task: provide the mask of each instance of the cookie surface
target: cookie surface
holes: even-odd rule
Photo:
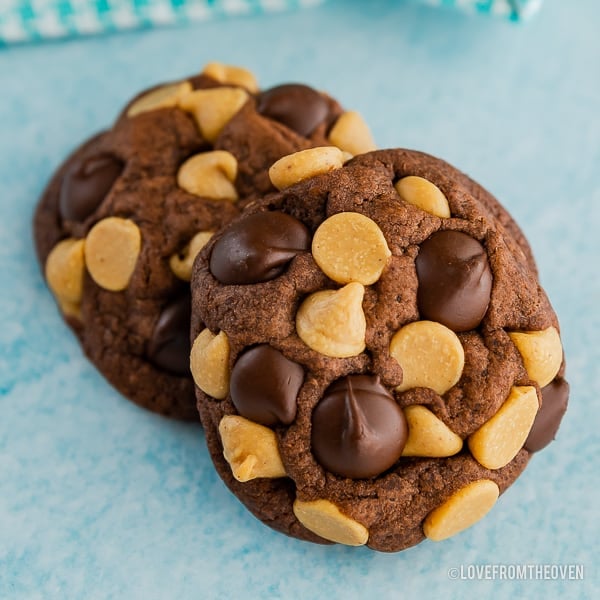
[[[525,467],[532,452],[552,440],[566,406],[563,357],[556,316],[538,282],[531,251],[517,225],[489,193],[445,162],[415,151],[391,150],[366,153],[327,173],[305,179],[248,206],[245,213],[212,239],[196,260],[192,283],[192,369],[197,385],[198,405],[213,461],[222,479],[256,517],[279,531],[308,541],[366,545],[380,551],[400,551],[426,538],[440,540],[460,532],[484,516]],[[195,376],[208,364],[213,365],[211,382]],[[297,178],[302,179],[307,166],[301,163]]]
[[[302,149],[330,144],[329,136],[344,113],[336,101],[302,84],[282,85],[260,93],[250,72],[213,63],[201,75],[146,90],[128,104],[111,129],[94,137],[73,153],[52,178],[41,199],[34,218],[34,236],[38,256],[61,311],[79,338],[88,357],[117,389],[142,406],[173,417],[197,419],[192,381],[189,371],[189,324],[190,306],[189,281],[193,259],[212,234],[230,221],[253,196],[274,190],[266,169],[282,156]],[[369,141],[361,130],[358,142],[370,150]],[[342,141],[357,139],[347,127]]]

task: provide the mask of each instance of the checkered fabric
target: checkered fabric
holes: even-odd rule
[[[155,26],[175,24],[221,16],[247,15],[286,10],[319,4],[324,0],[0,0],[0,45],[17,42],[28,42]]]
[[[441,7],[449,7],[471,12],[476,12],[510,19],[514,21],[525,20],[532,16],[541,7],[543,0],[415,0],[418,2]]]
[[[0,46],[17,42],[29,42],[146,27],[177,24],[197,20],[203,20],[216,16],[244,15],[287,10],[319,4],[326,0],[0,0]],[[525,19],[538,10],[543,0],[412,0],[435,6],[448,7],[500,16],[515,20]]]

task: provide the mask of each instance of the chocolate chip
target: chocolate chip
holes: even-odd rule
[[[97,155],[82,161],[75,162],[66,172],[62,182],[59,201],[59,209],[61,217],[66,220],[82,222],[97,209],[108,193],[116,180],[122,173],[124,166],[123,162],[111,155]]]
[[[319,463],[327,470],[342,476],[356,479],[374,477],[392,466],[400,457],[408,436],[408,427],[404,414],[391,395],[375,376],[350,375],[336,381],[327,390],[313,412],[312,419],[312,450]]]
[[[155,326],[149,343],[147,355],[150,361],[156,366],[177,375],[184,375],[189,376],[190,336],[191,302],[191,295],[188,292],[165,306]]]
[[[541,390],[542,394],[542,405],[536,416],[534,423],[525,443],[525,448],[530,452],[536,452],[542,449],[554,440],[562,419],[567,409],[569,393],[569,385],[564,379],[558,378],[546,386]]]
[[[294,421],[296,414],[296,399],[304,378],[304,370],[300,365],[288,359],[281,353],[267,344],[263,344],[246,351],[238,359],[232,370],[230,382],[230,390],[232,401],[240,415],[258,423],[269,426],[281,423],[288,425]]]
[[[262,115],[282,123],[302,136],[307,137],[313,132],[315,128],[327,118],[329,110],[328,104],[324,96],[315,90],[305,85],[299,84],[284,84],[262,92],[257,99],[257,111]]]
[[[478,241],[466,234],[454,231],[441,231],[434,234],[422,243],[416,261],[416,267],[419,285],[417,294],[418,308],[422,318],[439,322],[456,332],[468,331],[477,327],[485,315],[489,304],[493,279],[485,248]]]
[[[253,214],[233,224],[215,244],[210,257],[210,270],[214,277],[224,284],[247,284],[263,282],[274,279],[284,271],[288,263],[300,252],[308,250],[310,243],[310,236],[306,227],[299,220],[280,212],[265,212]]]

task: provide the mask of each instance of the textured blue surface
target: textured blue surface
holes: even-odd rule
[[[0,303],[0,598],[361,598],[576,598],[598,598],[598,528],[600,311],[600,155],[599,4],[593,0],[548,3],[535,21],[521,27],[398,2],[330,2],[320,8],[293,14],[207,23],[190,27],[3,50],[0,54]],[[363,549],[312,546],[274,533],[250,517],[213,474],[198,427],[166,421],[126,402],[95,372],[60,319],[35,263],[29,221],[42,186],[65,154],[83,138],[109,123],[127,98],[147,84],[192,73],[208,60],[242,63],[255,70],[264,86],[291,79],[309,81],[364,113],[382,147],[403,145],[445,157],[489,187],[515,215],[532,242],[545,286],[560,317],[572,391],[571,405],[556,442],[535,458],[519,481],[502,497],[488,517],[473,528],[443,543],[426,542],[404,553],[388,556]],[[449,568],[476,563],[584,563],[585,581],[451,581],[446,574]]]

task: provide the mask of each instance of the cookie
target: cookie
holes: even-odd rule
[[[198,420],[189,367],[190,276],[192,263],[199,249],[253,197],[275,190],[266,170],[281,157],[300,150],[336,143],[346,152],[371,150],[374,142],[357,113],[345,112],[334,99],[303,84],[287,84],[260,92],[252,74],[243,69],[212,63],[200,75],[144,91],[127,105],[111,129],[96,136],[75,151],[57,171],[42,196],[34,218],[34,235],[38,256],[49,285],[64,316],[77,335],[88,357],[111,383],[128,398],[149,409],[173,417]]]
[[[566,407],[568,390],[557,318],[538,280],[530,249],[518,226],[490,194],[446,162],[418,152],[398,149],[366,153],[325,173],[319,173],[325,158],[319,149],[286,157],[271,167],[270,175],[279,182],[282,166],[289,167],[282,190],[251,203],[242,215],[212,238],[196,260],[192,282],[192,371],[197,387],[198,405],[212,459],[223,481],[257,518],[284,534],[313,542],[364,545],[379,551],[400,551],[427,538],[438,541],[460,532],[482,518],[525,468],[532,453],[552,441]]]

